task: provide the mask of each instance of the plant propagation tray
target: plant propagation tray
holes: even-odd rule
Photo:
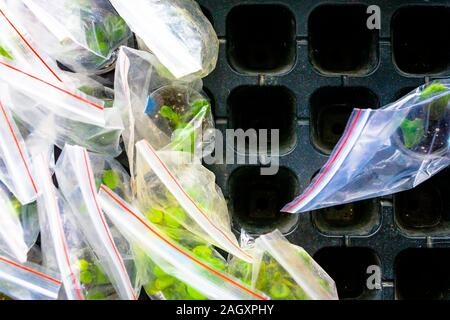
[[[338,206],[298,215],[283,214],[278,211],[305,188],[324,163],[340,137],[353,108],[377,108],[394,101],[427,81],[450,76],[450,1],[418,1],[374,0],[369,2],[351,1],[287,0],[283,1],[199,0],[203,10],[213,24],[220,38],[221,47],[217,68],[205,81],[205,91],[211,98],[218,128],[225,133],[225,129],[280,129],[280,171],[274,176],[261,176],[259,165],[234,165],[216,164],[208,167],[217,175],[217,181],[227,198],[236,234],[242,227],[254,235],[278,228],[294,243],[304,247],[336,281],[340,299],[404,299],[417,298],[450,299],[450,169],[444,170],[416,189],[391,196]],[[365,24],[370,15],[366,12],[368,5],[379,5],[381,12],[381,30],[369,30]],[[381,272],[381,288],[377,289],[377,266]]]

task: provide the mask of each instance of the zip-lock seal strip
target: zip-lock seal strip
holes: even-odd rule
[[[44,66],[45,68],[49,70],[52,75],[60,82],[62,83],[63,82],[59,76],[57,75],[55,71],[50,68],[50,67],[28,41],[26,39],[21,33],[11,20],[8,17],[4,12],[4,11],[0,9],[0,13],[5,19],[12,28],[25,44],[32,52]]]
[[[122,276],[126,282],[129,290],[128,294],[131,293],[132,300],[136,300],[137,298],[132,285],[127,271],[122,258],[113,239],[112,235],[109,228],[107,224],[103,213],[98,202],[97,195],[94,189],[94,177],[88,154],[84,148],[83,153],[84,162],[88,180],[89,180],[89,187],[92,197],[94,203],[102,225],[107,236],[109,242],[111,246],[123,273]]]
[[[22,148],[18,139],[14,132],[12,125],[4,106],[2,102],[0,100],[0,106],[1,112],[3,115],[7,123],[9,131],[10,132],[12,136],[16,146],[19,152],[20,156],[21,159],[25,168],[27,175],[29,178],[33,188],[36,194],[38,193],[38,189],[37,188],[34,180],[31,174],[31,172],[28,165],[23,152]]]
[[[37,81],[49,86],[57,90],[70,96],[75,99],[87,104],[88,105],[102,111],[105,109],[104,106],[99,105],[95,103],[77,95],[65,89],[59,87],[35,76],[6,63],[0,61],[0,65],[2,65],[17,72]]]
[[[186,192],[178,180],[153,148],[147,141],[143,140],[136,144],[136,148],[145,147],[152,158],[151,161],[147,161],[148,164],[165,186],[172,194],[184,209],[189,213],[194,213],[192,216],[202,217],[205,222],[219,232],[220,236],[212,235],[207,230],[206,226],[199,223],[203,230],[213,238],[221,248],[228,251],[232,254],[247,262],[253,262],[253,257],[240,248],[228,235],[215,224],[211,220],[208,216],[195,202]],[[233,250],[228,249],[223,247],[220,240],[224,240],[230,244]],[[168,180],[169,180],[170,186],[164,182]]]
[[[304,207],[317,196],[317,195],[330,181],[333,176],[345,159],[355,144],[357,139],[361,133],[368,120],[371,109],[355,109],[352,116],[349,120],[349,124],[342,138],[336,148],[336,152],[332,156],[327,162],[319,175],[310,187],[301,195],[281,209],[282,212],[295,213],[299,212]]]
[[[224,274],[212,268],[180,248],[166,237],[153,228],[143,219],[118,198],[110,189],[103,185],[100,185],[100,190],[104,192],[110,198],[120,206],[124,211],[128,213],[138,221],[142,225],[153,234],[162,241],[193,262],[198,265],[202,268],[234,286],[261,300],[269,300],[269,298],[255,292],[236,281],[228,277]]]
[[[0,261],[22,270],[30,273],[35,275],[52,282],[58,285],[60,285],[63,283],[59,280],[54,278],[43,273],[25,266],[21,264],[17,263],[2,256],[0,256]]]

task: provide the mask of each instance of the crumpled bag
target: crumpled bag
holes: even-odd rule
[[[75,220],[86,241],[100,261],[101,265],[121,299],[134,300],[138,297],[138,291],[135,285],[133,265],[130,261],[131,254],[130,249],[126,244],[126,240],[110,227],[99,205],[97,197],[96,176],[101,178],[103,182],[126,195],[125,191],[129,184],[129,179],[124,172],[119,171],[119,163],[112,167],[113,159],[105,159],[97,155],[90,155],[83,147],[66,145],[56,164],[55,171],[59,187],[71,210],[74,214]],[[126,181],[121,179],[126,177]]]
[[[124,21],[117,13],[107,0],[62,0],[58,1],[42,0],[7,0],[8,9],[14,13],[24,27],[41,49],[54,59],[76,72],[92,74],[104,73],[113,69],[117,50],[120,46],[128,43],[132,37],[132,33]]]
[[[255,258],[255,262],[250,264],[234,257],[229,262],[229,273],[233,275],[245,283],[249,284],[254,289],[264,292],[274,300],[334,300],[338,299],[335,283],[331,277],[323,270],[303,248],[292,244],[276,229],[274,232],[260,236],[253,243],[248,245],[246,250],[253,251]]]
[[[198,157],[211,152],[214,145],[214,123],[210,103],[205,95],[201,93],[202,83],[200,79],[188,82],[184,81],[175,81],[167,77],[160,63],[156,60],[155,56],[147,52],[122,47],[119,53],[116,69],[115,82],[115,98],[114,107],[120,109],[124,126],[123,138],[130,164],[131,177],[134,177],[134,148],[136,142],[145,139],[157,150],[165,149],[191,152],[194,156]]]
[[[164,1],[154,0],[136,0],[132,1],[110,0],[117,11],[125,20],[138,37],[141,49],[153,52],[168,72],[178,79],[193,76],[203,78],[213,71],[217,62],[219,47],[219,41],[211,24],[203,14],[198,4],[191,0],[168,0]]]
[[[26,205],[22,205],[6,187],[3,183],[0,183],[0,251],[20,262],[25,262],[27,259],[27,254],[29,250],[36,242],[39,232],[37,209],[34,203]]]
[[[71,300],[91,300],[118,299],[117,294],[105,271],[102,263],[88,244],[81,231],[75,216],[81,212],[74,214],[63,196],[54,185],[48,163],[49,158],[45,154],[41,154],[36,157],[35,170],[40,173],[36,180],[41,191],[37,201],[39,216],[39,222],[41,230],[41,245],[43,262],[44,266],[61,274],[64,290],[63,298]]]
[[[29,132],[35,132],[52,141],[62,149],[66,143],[76,143],[96,152],[116,156],[121,153],[120,138],[123,128],[121,117],[118,109],[105,107],[108,103],[111,107],[111,92],[98,83],[93,82],[83,86],[80,81],[79,88],[91,94],[98,94],[99,98],[88,95],[79,90],[71,90],[71,86],[61,83],[57,85],[47,82],[13,66],[0,62],[0,74],[4,75],[8,86],[0,87],[0,98],[10,100],[11,108],[17,122]]]
[[[155,151],[147,141],[141,141],[136,144],[137,155],[136,160],[136,198],[142,212],[162,217],[159,224],[181,226],[208,242],[246,261],[252,262],[252,256],[241,249],[238,242],[231,229],[231,223],[226,202],[222,193],[215,183],[215,176],[201,164],[200,160],[192,160],[189,153],[170,151]]]
[[[450,80],[445,78],[420,87],[396,102],[377,110],[365,109],[354,109],[342,138],[334,149],[328,161],[303,193],[293,201],[285,206],[282,211],[291,213],[304,212],[404,191],[415,187],[450,165]]]
[[[225,272],[225,262],[212,247],[206,244],[186,230],[164,227],[163,229],[148,221],[144,215],[105,186],[101,186],[99,193],[99,203],[106,214],[135,249],[135,261],[147,293],[154,299],[180,299],[199,300],[203,299],[242,300],[268,300],[265,295],[250,288]]]
[[[29,262],[19,263],[7,257],[0,255],[0,300],[8,299],[23,300],[53,300],[57,299],[61,285],[62,284],[60,275],[48,269],[34,263]]]

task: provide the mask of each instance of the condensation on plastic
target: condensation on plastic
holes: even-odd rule
[[[274,232],[260,236],[255,242],[255,247],[259,251],[260,259],[253,265],[254,273],[252,279],[254,287],[261,290],[258,286],[259,274],[263,268],[262,264],[266,264],[265,255],[275,260],[278,265],[287,272],[297,285],[304,293],[308,299],[317,300],[337,300],[338,296],[334,280],[313,260],[313,259],[303,248],[293,245],[276,229]],[[272,276],[267,279],[272,286],[271,281],[275,281]],[[264,266],[264,270],[268,271],[268,266]]]
[[[168,193],[174,197],[174,204],[180,206],[187,214],[190,219],[179,221],[185,228],[201,237],[211,241],[220,248],[246,261],[251,262],[253,258],[241,249],[236,238],[232,232],[230,218],[225,200],[220,190],[215,183],[215,176],[202,165],[200,161],[194,163],[188,153],[165,151],[157,152],[145,141],[141,141],[136,144],[137,157],[136,162],[136,180],[137,198],[141,209],[145,210],[153,208],[166,212],[167,206],[173,205],[166,197],[161,196]]]
[[[303,194],[284,207],[281,211],[295,213],[304,212],[390,194],[414,188],[450,164],[450,105],[450,80],[444,79],[421,87],[396,102],[377,110],[365,109],[354,109],[343,136],[331,154],[330,158]]]
[[[166,123],[159,118],[159,110],[155,110],[152,116],[145,112],[149,97],[156,100],[161,88],[180,87],[189,92],[189,96],[183,98],[188,105],[189,98],[204,96],[200,93],[203,82],[199,79],[190,82],[180,81],[175,81],[167,76],[163,66],[158,62],[155,56],[150,53],[123,47],[119,51],[115,77],[115,107],[121,110],[124,127],[123,137],[129,160],[132,177],[134,176],[134,148],[137,141],[146,140],[157,150],[170,146],[173,130],[169,130]],[[190,120],[188,126],[198,129],[202,128],[203,133],[198,133],[201,147],[193,154],[200,154],[204,152],[209,152],[214,142],[212,131],[215,125],[210,111],[208,115],[200,116]],[[172,143],[171,147],[178,147]],[[186,105],[186,109],[190,106]]]
[[[0,46],[3,50],[3,54],[0,54],[0,59],[5,62],[9,63],[22,70],[26,70],[50,82],[54,82],[58,83],[62,82],[60,71],[57,65],[53,60],[48,58],[33,42],[29,35],[14,15],[7,9],[3,0],[0,3]]]
[[[177,78],[181,78],[194,75],[202,78],[206,76],[215,68],[218,56],[219,46],[219,41],[211,24],[201,11],[200,6],[193,0],[169,0],[165,1],[153,0],[136,0],[132,1],[110,0],[115,8],[145,45],[142,49],[147,49],[154,53],[165,67]]]
[[[147,221],[145,217],[138,211],[126,203],[105,186],[101,186],[99,194],[100,205],[104,211],[132,245],[137,247],[144,251],[151,259],[167,273],[191,286],[209,299],[235,299],[239,300],[254,299],[268,299],[264,295],[248,288],[237,280],[222,272],[216,270],[196,258],[176,244],[154,225]]]
[[[11,298],[18,300],[53,300],[57,299],[61,284],[60,276],[53,272],[33,263],[19,263],[1,255],[0,257],[0,292]]]
[[[8,7],[18,18],[41,49],[54,59],[59,61],[76,72],[91,74],[97,74],[107,72],[113,68],[116,57],[116,51],[120,46],[128,43],[132,38],[132,34],[129,28],[107,0],[88,0],[84,1],[74,0],[61,0],[56,2],[47,0],[7,0]]]
[[[20,202],[24,205],[33,202],[36,198],[37,190],[31,170],[31,159],[23,138],[14,120],[10,110],[11,103],[7,97],[0,97],[0,180],[6,184]]]
[[[86,150],[82,147],[66,145],[56,165],[55,171],[60,189],[75,215],[75,218],[78,222],[85,237],[99,259],[121,299],[136,300],[136,293],[135,286],[130,278],[130,273],[124,261],[123,256],[128,252],[122,253],[119,249],[130,249],[126,246],[122,244],[127,242],[117,235],[114,237],[99,205],[97,195],[96,184],[90,158]]]

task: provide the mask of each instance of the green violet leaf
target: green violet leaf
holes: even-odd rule
[[[403,137],[403,141],[406,148],[411,149],[419,144],[424,134],[424,120],[418,118],[414,120],[405,119],[402,123],[400,127],[402,131]]]

